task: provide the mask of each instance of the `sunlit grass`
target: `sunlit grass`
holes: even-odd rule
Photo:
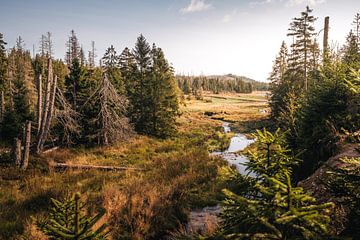
[[[135,232],[130,234],[158,234],[168,228],[176,227],[179,222],[186,220],[186,212],[192,208],[215,204],[220,196],[221,187],[216,179],[218,168],[226,164],[223,160],[209,157],[209,152],[217,150],[223,150],[227,148],[231,134],[224,134],[220,119],[233,122],[233,129],[237,126],[243,126],[250,121],[256,122],[267,117],[261,110],[267,109],[265,93],[243,94],[228,94],[214,95],[205,93],[204,100],[186,100],[182,110],[182,114],[177,121],[178,127],[178,134],[171,138],[164,140],[141,136],[136,136],[125,142],[120,142],[114,146],[89,148],[79,147],[71,149],[59,149],[38,157],[31,157],[30,168],[27,172],[20,171],[12,167],[2,167],[0,173],[0,239],[13,239],[25,234],[31,239],[39,239],[36,234],[34,224],[30,217],[38,217],[45,213],[49,207],[51,197],[60,199],[69,194],[80,191],[89,204],[88,211],[96,211],[96,209],[105,207],[109,213],[105,220],[115,225],[120,229],[125,228],[128,223],[119,221],[124,217],[120,213],[126,206],[127,197],[130,190],[136,192],[132,201],[140,204],[132,211],[149,215],[150,222],[140,222],[136,224],[145,224],[148,232],[144,233]],[[118,172],[82,171],[67,171],[61,173],[48,169],[47,161],[74,164],[82,164],[133,167],[140,167],[147,170],[143,172],[130,171]],[[159,226],[151,225],[151,221],[165,221],[168,214],[173,214],[174,219],[167,225]],[[140,201],[145,196],[151,199],[151,208],[145,211],[141,206]],[[120,197],[115,203],[113,197]],[[180,209],[176,212],[172,211],[176,208]],[[177,194],[181,195],[180,199]]]

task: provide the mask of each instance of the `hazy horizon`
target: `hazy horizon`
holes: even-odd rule
[[[32,52],[34,44],[37,51],[41,35],[51,31],[55,52],[54,57],[63,59],[65,54],[65,44],[72,28],[75,32],[86,53],[90,49],[91,41],[95,41],[98,62],[107,47],[113,44],[119,54],[126,47],[132,48],[139,34],[142,33],[150,43],[155,43],[164,50],[167,58],[174,68],[177,74],[192,75],[217,75],[232,74],[244,76],[260,81],[265,81],[271,69],[273,61],[283,40],[288,40],[286,33],[292,18],[299,16],[300,12],[304,10],[306,5],[310,5],[314,10],[313,14],[318,18],[316,25],[316,32],[322,30],[324,16],[330,16],[330,39],[333,46],[343,44],[347,35],[351,28],[351,23],[355,14],[360,11],[360,1],[352,0],[337,1],[331,0],[250,0],[243,1],[229,0],[218,1],[214,0],[159,0],[143,1],[135,0],[130,2],[119,0],[98,1],[94,0],[84,1],[38,1],[12,0],[14,1],[2,1],[0,12],[0,31],[4,36],[8,48],[13,47],[18,36],[22,37],[28,49]],[[323,39],[320,33],[319,40]]]

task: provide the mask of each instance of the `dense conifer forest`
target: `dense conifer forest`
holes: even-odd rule
[[[48,32],[39,37],[39,48],[32,52],[26,48],[22,36],[17,38],[15,46],[8,46],[5,32],[0,35],[0,239],[26,239],[30,240],[55,239],[215,239],[309,239],[359,239],[360,231],[360,13],[355,15],[344,45],[336,48],[331,45],[331,18],[319,19],[309,6],[290,21],[286,39],[282,42],[267,83],[232,74],[203,76],[176,75],[175,70],[161,47],[150,43],[141,33],[133,45],[120,50],[110,45],[103,54],[96,51],[96,43],[92,41],[90,50],[86,53],[74,30],[69,31],[64,59],[56,59],[52,33]],[[235,139],[246,139],[247,147],[230,151]],[[247,159],[239,165],[228,159],[229,155]],[[319,42],[319,29],[315,29],[316,20],[324,25]]]

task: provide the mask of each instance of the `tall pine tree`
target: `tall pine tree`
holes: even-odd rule
[[[158,137],[166,137],[174,133],[175,129],[175,120],[178,113],[178,103],[176,82],[172,68],[166,60],[163,51],[154,45],[152,49],[142,34],[137,40],[133,53],[135,64],[132,70],[131,89],[128,93],[131,106],[130,111],[130,115],[135,126],[135,130],[141,133],[152,135]]]
[[[316,20],[316,18],[310,14],[314,11],[307,6],[305,11],[301,12],[301,16],[297,18],[294,18],[290,25],[288,36],[293,37],[293,43],[291,46],[292,51],[290,57],[290,68],[294,71],[301,74],[301,81],[297,83],[302,88],[307,91],[309,84],[309,74],[313,68],[311,61],[311,54],[314,47],[314,43],[315,29],[313,25]]]
[[[150,87],[151,101],[150,110],[151,112],[149,122],[151,125],[149,130],[151,134],[160,137],[164,137],[171,136],[175,131],[176,123],[176,119],[178,115],[179,111],[178,94],[178,90],[175,79],[173,70],[165,58],[163,51],[159,48],[154,45],[152,51],[153,64],[152,69],[151,83]]]
[[[125,91],[125,89],[122,76],[121,77],[120,64],[120,59],[113,45],[111,45],[106,51],[102,59],[102,62],[105,68],[108,77],[110,82],[112,83],[119,94],[123,94]]]

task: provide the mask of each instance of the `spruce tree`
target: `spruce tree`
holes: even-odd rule
[[[73,29],[70,33],[70,35],[66,44],[67,49],[65,57],[65,61],[69,67],[70,67],[75,59],[81,59],[80,52],[80,45],[77,37],[74,30]]]
[[[175,120],[178,113],[178,105],[176,81],[174,75],[173,70],[165,58],[163,51],[154,45],[152,49],[142,34],[137,38],[137,41],[131,57],[127,52],[123,52],[123,58],[128,60],[126,65],[122,63],[123,70],[127,79],[127,91],[130,102],[130,115],[136,131],[142,133],[158,137],[166,137],[174,133],[175,129]],[[132,72],[130,79],[127,70]],[[134,64],[131,63],[133,58]]]
[[[8,68],[9,72],[8,79],[8,87],[7,91],[9,98],[9,103],[4,115],[4,119],[2,125],[2,137],[8,141],[12,141],[13,138],[22,134],[22,128],[27,120],[33,120],[33,115],[32,108],[35,104],[35,88],[33,82],[33,71],[31,58],[29,52],[24,50],[24,44],[22,38],[18,37],[15,48],[11,48],[8,58]]]
[[[360,48],[360,13],[357,13],[354,17],[354,19],[352,23],[353,27],[353,31],[356,38],[357,42]]]
[[[2,32],[1,34],[0,32],[0,92],[3,91],[5,91],[6,84],[7,66],[7,62],[6,47],[5,47],[7,43],[4,41]]]
[[[285,136],[278,131],[274,135],[265,130],[257,132],[256,137],[258,140],[247,164],[247,170],[254,174],[256,178],[239,176],[233,179],[239,178],[240,185],[249,186],[245,188],[240,188],[240,191],[234,192],[226,189],[223,191],[226,197],[223,211],[221,215],[224,221],[221,233],[225,238],[234,239],[277,239],[281,240],[286,239],[321,239],[327,236],[327,225],[331,219],[326,215],[333,206],[332,203],[317,204],[315,199],[304,192],[302,188],[293,186],[290,175],[292,166],[296,161],[289,153],[289,151],[284,143]]]
[[[0,33],[0,123],[3,121],[5,113],[6,101],[5,96],[6,92],[7,72],[7,58],[5,46],[7,43],[4,41],[2,33]]]
[[[345,45],[343,48],[343,55],[342,59],[345,64],[350,68],[354,69],[358,69],[360,66],[360,46],[358,43],[357,37],[351,30],[347,37]]]
[[[291,46],[291,50],[289,66],[292,70],[300,74],[301,78],[301,82],[296,83],[307,92],[309,85],[309,74],[313,68],[311,62],[311,54],[314,43],[315,29],[313,25],[316,20],[316,18],[310,14],[314,11],[307,6],[305,11],[301,12],[301,16],[297,18],[294,18],[290,25],[288,36],[293,37],[293,43]]]
[[[135,129],[138,132],[147,134],[151,131],[148,127],[149,123],[150,107],[151,102],[150,91],[151,91],[150,87],[152,59],[151,58],[151,48],[143,35],[140,35],[137,40],[133,52],[136,68],[132,69],[132,73],[133,77],[131,87],[131,91],[129,95],[130,104],[131,104],[130,110],[130,114],[132,122],[134,123]]]
[[[84,214],[84,205],[80,199],[81,197],[79,192],[72,198],[62,202],[55,199],[51,199],[52,205],[48,219],[42,219],[37,221],[37,227],[47,235],[52,240],[106,240],[109,233],[107,229],[108,225],[107,224],[103,224],[95,230],[93,230],[94,227],[104,215],[106,211],[102,211],[95,216],[91,217]]]
[[[72,63],[70,68],[70,72],[68,76],[66,76],[65,81],[66,89],[66,93],[65,95],[69,101],[72,105],[74,110],[79,110],[80,106],[85,102],[87,98],[86,93],[84,93],[85,76],[86,72],[84,68],[82,67],[78,58],[75,58]]]
[[[184,81],[182,89],[184,93],[184,94],[189,95],[191,93],[191,89],[190,84],[188,79],[184,79]]]
[[[154,45],[152,51],[153,64],[152,68],[151,85],[150,84],[151,90],[151,103],[150,107],[151,117],[148,122],[151,124],[150,129],[150,134],[158,137],[167,137],[172,135],[175,133],[176,125],[176,119],[179,113],[178,90],[175,79],[173,70],[165,58],[163,51],[159,48]]]
[[[287,102],[285,97],[289,90],[289,82],[286,76],[286,72],[288,69],[288,50],[285,42],[283,41],[279,52],[273,64],[273,69],[270,75],[269,80],[271,81],[270,86],[271,94],[270,99],[271,115],[273,119],[277,119],[280,115],[281,111],[286,107]]]
[[[121,74],[120,67],[120,59],[113,45],[111,45],[106,51],[102,59],[103,66],[104,66],[108,77],[110,81],[114,86],[118,92],[120,94],[124,94],[125,90],[125,88]]]
[[[130,50],[130,49],[126,47],[122,52],[119,57],[120,68],[121,74],[123,78],[127,96],[129,97],[133,95],[134,93],[134,80],[133,80],[135,76],[133,75],[135,72],[136,66],[134,56]]]

